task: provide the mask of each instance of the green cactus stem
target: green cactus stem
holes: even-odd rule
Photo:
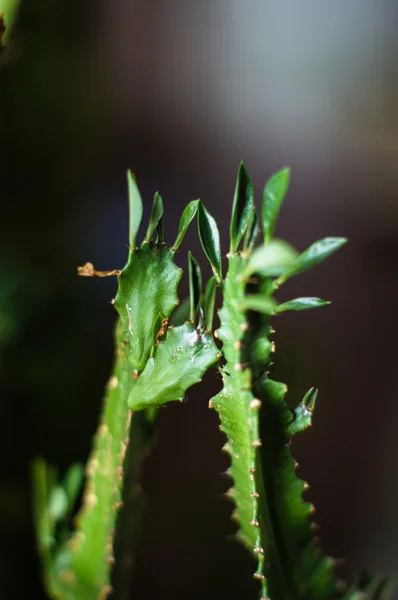
[[[81,508],[75,519],[76,529],[69,535],[63,525],[70,515],[72,501],[68,501],[65,484],[56,484],[54,472],[39,460],[35,467],[36,493],[36,520],[39,546],[45,572],[46,585],[50,596],[59,600],[103,600],[111,591],[110,575],[114,557],[114,540],[117,516],[122,504],[123,485],[134,485],[132,481],[124,482],[126,448],[130,442],[134,445],[134,454],[129,472],[138,478],[140,465],[151,436],[140,434],[152,427],[158,406],[173,400],[182,400],[188,388],[201,379],[204,373],[220,355],[211,333],[204,328],[204,322],[211,328],[214,304],[201,305],[201,277],[198,264],[190,276],[191,318],[177,326],[169,325],[170,318],[178,303],[177,288],[183,272],[174,262],[175,253],[197,211],[198,201],[191,202],[183,213],[176,241],[171,249],[163,242],[163,203],[159,193],[155,195],[146,235],[141,245],[136,247],[136,239],[142,216],[142,201],[133,175],[128,173],[130,209],[130,249],[127,264],[123,270],[99,272],[89,262],[78,269],[81,276],[117,276],[118,290],[114,303],[119,315],[115,333],[115,364],[107,386],[103,409],[86,470],[86,480]],[[190,272],[195,260],[189,255]],[[59,503],[54,511],[54,497]],[[59,537],[60,526],[64,533]],[[199,312],[203,318],[196,320]],[[131,441],[130,432],[135,436]]]
[[[291,436],[309,426],[317,392],[311,389],[293,412],[285,405],[286,385],[271,379],[269,374],[270,362],[275,350],[271,337],[273,330],[269,323],[270,316],[289,309],[299,310],[327,304],[320,299],[302,298],[279,306],[273,294],[287,278],[319,262],[346,241],[341,238],[329,238],[319,242],[300,255],[289,244],[273,238],[277,214],[287,190],[290,170],[284,168],[271,178],[265,188],[261,215],[264,243],[259,244],[252,185],[243,163],[239,170],[231,221],[231,240],[226,278],[222,282],[223,305],[219,313],[221,325],[216,333],[221,342],[225,363],[222,368],[223,388],[209,403],[219,414],[222,428],[227,438],[224,448],[231,456],[230,474],[234,483],[228,494],[236,504],[234,515],[239,525],[239,537],[257,559],[257,568],[253,576],[260,581],[262,599],[283,600],[331,600],[342,597],[342,586],[334,577],[331,559],[322,557],[314,540],[310,519],[313,506],[302,499],[306,484],[295,475],[295,462],[289,450]],[[218,235],[208,225],[212,218],[199,209],[199,228],[204,249],[216,273],[220,274]],[[243,249],[238,248],[243,239]]]

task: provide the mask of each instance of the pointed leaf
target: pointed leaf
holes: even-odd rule
[[[304,310],[327,305],[331,302],[315,297],[301,297],[278,305],[274,312],[283,312],[289,310]]]
[[[209,280],[206,286],[204,303],[205,323],[205,331],[211,332],[212,328],[214,315],[215,301],[217,287],[217,283],[214,276],[209,279]]]
[[[293,265],[290,267],[279,277],[278,281],[279,285],[292,276],[300,273],[323,261],[325,259],[347,242],[347,238],[337,237],[327,237],[318,241],[313,244],[296,258]]]
[[[147,231],[145,236],[147,240],[151,239],[155,230],[158,226],[161,219],[164,211],[163,206],[163,201],[161,197],[158,192],[155,192],[154,198],[151,212],[148,225]]]
[[[281,205],[286,195],[289,186],[290,178],[290,170],[288,167],[284,167],[272,176],[266,183],[263,194],[262,213],[261,213],[264,238],[266,243],[272,238],[276,224]]]
[[[189,277],[190,299],[190,321],[194,322],[198,308],[200,303],[202,288],[202,281],[201,270],[199,264],[193,256],[190,251],[188,254]]]
[[[128,172],[127,170],[129,202],[129,240],[130,248],[133,249],[136,247],[136,238],[142,218],[143,209],[142,200],[137,185],[135,176],[130,170]]]
[[[230,226],[230,237],[231,241],[230,248],[230,253],[235,253],[252,217],[252,212],[254,204],[254,193],[253,186],[243,162],[241,162],[238,172]]]
[[[277,276],[284,272],[289,266],[293,264],[297,254],[293,247],[281,240],[272,240],[271,242],[256,249],[249,259],[245,268],[243,269],[242,276],[245,279],[249,278],[252,274],[258,272],[265,276]]]
[[[174,252],[178,249],[182,242],[187,230],[189,225],[195,216],[198,210],[199,200],[192,200],[186,207],[183,212],[180,222],[177,237],[172,248]]]
[[[215,220],[200,200],[198,212],[198,226],[201,243],[204,251],[211,265],[214,274],[218,283],[221,283],[222,279],[221,260],[221,256],[220,237],[217,225]]]

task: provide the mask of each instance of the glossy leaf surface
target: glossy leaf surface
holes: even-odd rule
[[[346,238],[336,237],[328,237],[314,243],[307,249],[297,257],[293,265],[290,267],[279,277],[278,282],[282,283],[292,276],[300,273],[318,264],[337,250],[348,241]]]
[[[309,309],[328,305],[331,302],[315,297],[301,297],[296,299],[279,304],[275,309],[277,313],[286,311],[291,310],[299,311],[300,310],[305,310]]]
[[[230,227],[230,234],[231,244],[230,251],[235,252],[250,222],[253,218],[254,194],[253,186],[243,162],[242,162],[239,167],[235,191],[232,212]]]
[[[195,216],[198,210],[199,200],[192,200],[187,206],[184,210],[180,222],[177,237],[173,245],[172,250],[175,251],[178,249],[182,242],[189,226],[189,225]]]
[[[154,196],[153,203],[149,220],[147,231],[145,236],[148,241],[152,238],[153,234],[157,228],[162,218],[164,210],[163,205],[163,201],[159,193],[157,191]]]
[[[154,357],[149,359],[145,368],[133,386],[128,401],[130,408],[134,410],[140,410],[149,406],[158,406],[173,400],[182,400],[188,388],[200,381],[205,371],[217,360],[218,350],[211,335],[205,332],[198,332],[194,324],[189,323],[168,330],[165,340],[159,343]]]
[[[190,251],[188,254],[189,275],[190,291],[190,321],[194,322],[201,298],[202,288],[202,279],[201,270],[199,264],[193,256]]]
[[[204,303],[205,323],[205,329],[208,333],[212,330],[214,313],[215,306],[215,302],[217,287],[217,283],[214,276],[209,279],[209,280],[206,286]]]
[[[209,261],[217,281],[221,282],[222,277],[221,256],[220,237],[217,225],[215,220],[205,207],[202,202],[200,202],[198,212],[198,227],[201,243],[204,251]]]
[[[174,255],[166,245],[157,246],[147,243],[135,251],[130,253],[128,262],[118,279],[118,290],[115,300],[115,306],[120,315],[121,329],[124,333],[125,339],[129,341],[130,349],[128,357],[132,370],[142,371],[148,359],[157,333],[154,329],[159,315],[162,319],[169,316],[178,303],[177,286],[183,272],[174,264]]]
[[[272,176],[267,182],[264,189],[261,214],[263,231],[265,243],[269,242],[273,236],[277,220],[282,203],[286,195],[290,181],[290,170],[288,167],[284,167]]]
[[[129,205],[129,240],[130,248],[134,249],[136,245],[136,238],[141,223],[143,211],[143,206],[141,196],[137,186],[135,175],[131,171],[127,171]]]

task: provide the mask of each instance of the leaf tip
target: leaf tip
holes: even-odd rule
[[[136,176],[130,168],[127,171],[128,192],[129,202],[129,240],[130,248],[133,249],[136,244],[136,237],[141,222],[143,210],[142,200],[138,189]]]

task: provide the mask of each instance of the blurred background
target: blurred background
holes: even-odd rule
[[[31,519],[30,460],[39,453],[63,469],[75,460],[85,461],[96,425],[104,386],[111,367],[115,280],[77,279],[76,266],[90,259],[98,269],[121,268],[126,258],[128,237],[125,169],[135,171],[148,215],[153,193],[159,189],[165,201],[166,239],[173,242],[181,211],[189,200],[200,197],[220,223],[226,253],[230,211],[238,164],[243,158],[254,182],[259,202],[265,180],[284,164],[292,166],[292,182],[277,232],[301,250],[324,235],[348,236],[350,243],[326,263],[286,284],[280,299],[312,294],[333,300],[328,308],[275,318],[277,355],[274,377],[288,383],[290,404],[294,405],[312,384],[321,390],[313,427],[296,438],[293,448],[302,476],[312,485],[307,497],[316,503],[321,545],[327,553],[345,560],[339,572],[349,580],[362,567],[394,576],[398,570],[398,449],[396,427],[398,416],[398,322],[396,315],[398,284],[398,3],[394,0],[284,0],[216,0],[155,2],[151,0],[24,0],[0,63],[0,465],[0,599],[46,598],[41,587]],[[215,371],[206,376],[206,385],[190,390],[187,403],[162,409],[157,447],[147,461],[143,483],[147,498],[147,512],[132,581],[131,598],[253,599],[258,596],[251,558],[231,537],[236,528],[230,520],[231,505],[222,497],[230,482],[219,474],[228,467],[216,413],[207,410],[208,399],[220,389],[220,378]],[[187,247],[205,264],[193,227],[176,260],[185,269]]]

